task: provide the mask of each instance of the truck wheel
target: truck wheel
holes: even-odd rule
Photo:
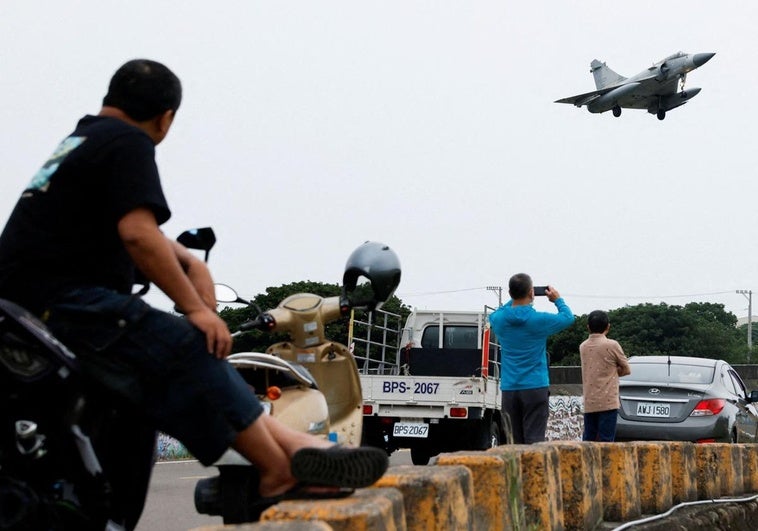
[[[486,418],[481,420],[476,427],[476,429],[473,433],[474,437],[472,443],[472,450],[483,450],[495,447],[501,445],[501,440],[499,428],[496,422]]]
[[[411,448],[411,460],[414,465],[427,465],[431,457],[429,450],[418,448]]]
[[[499,427],[495,421],[490,423],[490,448],[495,448],[501,444],[500,433]]]

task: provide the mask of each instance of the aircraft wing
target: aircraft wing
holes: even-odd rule
[[[607,87],[605,88],[561,99],[555,101],[555,103],[561,103],[572,104],[578,107],[580,107],[589,103],[600,97],[616,87]]]

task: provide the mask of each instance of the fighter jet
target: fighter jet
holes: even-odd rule
[[[654,64],[647,69],[629,78],[625,78],[612,70],[604,63],[596,59],[591,62],[591,72],[598,90],[558,100],[554,103],[567,103],[580,107],[586,105],[590,113],[601,113],[612,109],[614,117],[620,117],[622,108],[645,109],[652,114],[656,114],[659,120],[664,120],[667,111],[683,105],[699,93],[701,88],[684,89],[687,73],[696,69],[711,59],[716,53],[705,53],[689,54],[678,52]]]

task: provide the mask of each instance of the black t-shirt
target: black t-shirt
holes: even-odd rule
[[[155,160],[154,144],[148,135],[138,128],[114,118],[86,116],[79,121],[74,132],[61,143],[51,157],[37,173],[17,203],[0,238],[0,297],[12,300],[36,313],[42,311],[47,301],[64,290],[79,286],[103,286],[125,293],[131,292],[134,276],[134,266],[118,235],[117,224],[124,215],[137,208],[143,207],[151,209],[160,225],[170,218],[170,212],[163,193]]]

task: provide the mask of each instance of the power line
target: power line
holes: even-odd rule
[[[454,293],[472,291],[481,290],[485,290],[487,286],[481,286],[483,287],[467,288],[454,290],[436,291],[427,292],[407,293],[401,293],[404,297],[417,296],[421,296],[434,295]]]
[[[586,295],[574,293],[566,293],[567,297],[577,298],[598,299],[635,299],[639,300],[650,299],[659,299],[688,298],[729,294],[734,293],[734,290],[726,290],[724,291],[684,294],[652,295],[638,296],[640,295]],[[449,290],[408,293],[401,293],[402,297],[429,296],[481,290],[488,290],[486,285],[481,287],[477,287]]]
[[[700,293],[672,295],[652,295],[642,296],[620,295],[584,295],[568,293],[567,296],[578,298],[610,299],[658,299],[681,298],[686,298],[729,294],[733,293],[733,290],[727,291]]]

